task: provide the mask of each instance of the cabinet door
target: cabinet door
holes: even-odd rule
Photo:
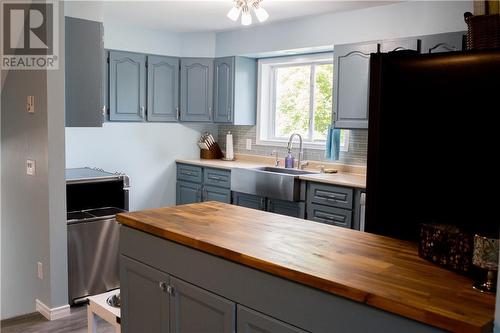
[[[177,121],[179,117],[178,110],[179,112],[179,59],[170,57],[148,56],[148,62],[147,66],[148,72],[148,88],[147,121]]]
[[[122,302],[121,309],[121,328],[123,333],[151,332],[164,333],[169,333],[169,296],[164,290],[162,285],[168,285],[169,281],[169,277],[167,274],[129,258],[121,255],[120,260],[120,277],[121,285],[120,289]]]
[[[146,105],[146,55],[124,52],[110,51],[110,97],[110,121],[145,121]]]
[[[203,197],[203,201],[216,201],[230,204],[231,202],[231,193],[230,189],[222,188],[211,186],[206,186],[206,184],[203,188],[204,195]]]
[[[181,59],[181,121],[206,122],[212,120],[213,94],[213,59],[201,58],[198,59],[188,58]]]
[[[238,305],[237,316],[237,332],[240,333],[303,333],[307,332],[296,327],[267,316],[263,314],[247,308],[240,305]]]
[[[232,194],[233,198],[233,204],[239,206],[255,209],[260,210],[266,210],[266,201],[264,197],[247,194],[237,192],[233,192]]]
[[[418,38],[406,38],[402,39],[384,40],[381,45],[381,52],[385,53],[405,50],[420,51],[421,47],[421,40]]]
[[[171,333],[191,333],[195,332],[200,333],[212,333],[216,332],[221,333],[233,333],[235,329],[236,307],[235,303],[190,284],[175,278],[171,278],[171,284],[173,291],[171,298],[170,316],[171,320]],[[142,330],[141,332],[154,332],[150,331]]]
[[[103,23],[74,18],[70,17],[65,17],[65,43],[66,61],[65,65],[66,115],[66,127],[101,127],[103,122],[103,109],[105,105],[103,93],[103,54],[104,50],[103,41]]]
[[[194,183],[182,181],[177,181],[176,196],[176,204],[179,205],[185,204],[196,203],[201,202],[201,184]]]
[[[334,48],[334,86],[333,90],[334,102],[334,113],[335,127],[340,128],[363,129],[368,129],[369,92],[370,54],[378,51],[379,44],[375,42],[364,44],[336,45]]]
[[[352,211],[344,209],[326,206],[313,204],[308,204],[307,209],[307,219],[310,220],[323,223],[337,226],[352,229]]]
[[[267,206],[267,211],[283,215],[299,218],[305,218],[305,202],[292,202],[273,199],[268,199]]]
[[[430,35],[421,37],[422,41],[422,53],[436,53],[456,51],[461,51],[463,48],[463,42],[464,36],[467,32],[452,32],[454,33],[449,33]]]
[[[234,67],[235,61],[234,57],[228,57],[226,58],[220,58],[215,60],[215,72],[214,95],[214,122],[221,123],[230,123],[233,121],[234,91]]]

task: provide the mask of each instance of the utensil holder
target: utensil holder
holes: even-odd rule
[[[217,143],[213,143],[208,150],[202,149],[200,151],[200,158],[203,159],[220,159],[224,156],[223,155],[222,151]]]

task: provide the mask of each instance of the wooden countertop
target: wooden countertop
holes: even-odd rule
[[[332,174],[322,174],[318,172],[319,168],[311,170],[311,174],[299,176],[299,179],[303,180],[336,185],[363,189],[366,188],[366,175],[342,171]],[[253,160],[249,159],[245,159],[232,161],[201,159],[186,159],[188,160],[180,159],[176,160],[177,163],[181,163],[195,165],[205,167],[209,167],[230,170],[233,168],[254,168],[273,165],[268,157]],[[313,166],[317,166],[315,162]],[[365,168],[357,167],[361,169]]]
[[[493,325],[495,296],[482,294],[472,289],[470,279],[441,268],[418,257],[416,244],[371,234],[216,202],[201,203],[128,213],[118,215],[116,220],[125,225],[268,273],[406,317],[443,329],[456,332],[491,332]]]

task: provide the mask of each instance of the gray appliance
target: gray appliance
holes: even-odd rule
[[[119,226],[115,218],[116,214],[128,210],[129,180],[126,175],[110,173],[99,169],[84,168],[66,169],[67,205],[68,279],[68,294],[70,304],[75,304],[86,300],[86,297],[119,288]]]

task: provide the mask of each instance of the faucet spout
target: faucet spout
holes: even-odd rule
[[[300,169],[302,168],[302,164],[301,162],[303,158],[303,140],[301,135],[297,133],[293,133],[290,137],[287,146],[288,151],[291,151],[293,139],[297,136],[299,139],[299,152],[297,168]]]

